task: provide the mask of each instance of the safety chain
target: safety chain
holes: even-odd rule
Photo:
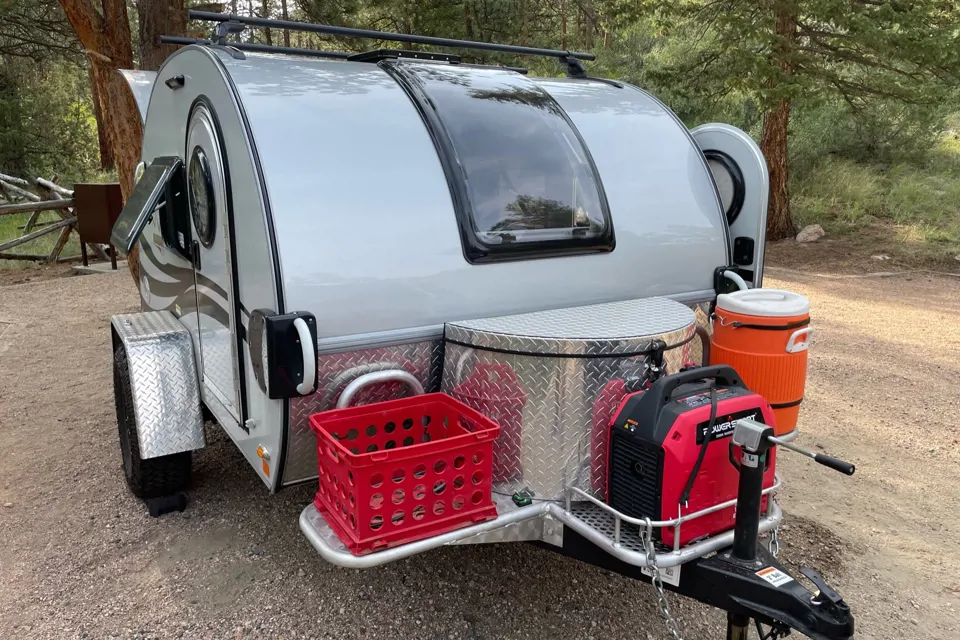
[[[657,564],[656,551],[654,545],[651,521],[647,517],[646,521],[647,525],[639,534],[645,550],[647,565],[652,574],[652,583],[656,589],[659,609],[667,630],[674,640],[683,640],[678,629],[676,621],[670,612],[667,603],[659,568]]]
[[[780,550],[780,547],[778,537],[779,525],[772,530],[769,545],[769,550],[771,554],[774,558],[777,558]]]

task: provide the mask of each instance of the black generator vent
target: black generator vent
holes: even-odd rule
[[[663,466],[663,451],[661,447],[633,439],[629,436],[614,433],[611,439],[610,476],[610,506],[626,515],[637,518],[660,519],[661,493]]]

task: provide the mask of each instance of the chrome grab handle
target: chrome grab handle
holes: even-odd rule
[[[417,395],[424,394],[424,388],[418,379],[407,371],[396,369],[390,370],[371,372],[357,377],[346,386],[337,401],[336,408],[341,409],[349,406],[358,392],[367,386],[387,382],[403,382]]]
[[[317,367],[317,358],[315,348],[315,344],[305,320],[299,317],[294,320],[293,325],[297,332],[301,345],[303,364],[303,379],[301,383],[297,385],[296,389],[301,396],[313,393],[316,381]]]

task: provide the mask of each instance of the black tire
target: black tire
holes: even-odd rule
[[[171,495],[189,488],[191,478],[192,452],[188,451],[149,459],[141,459],[136,424],[129,370],[125,349],[122,345],[116,348],[114,355],[114,382],[115,400],[121,453],[125,478],[130,489],[134,495],[145,500]]]

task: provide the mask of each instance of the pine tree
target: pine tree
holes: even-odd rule
[[[709,76],[727,89],[748,94],[765,111],[761,147],[769,165],[771,186],[767,239],[776,240],[792,235],[795,230],[789,208],[787,148],[791,109],[795,103],[841,98],[856,112],[876,97],[912,103],[936,104],[956,81],[960,64],[960,9],[955,3],[930,0],[758,0],[750,3],[737,0],[672,0],[665,2],[648,1],[642,8],[658,17],[665,35],[699,33],[698,55],[668,71],[692,78]]]

